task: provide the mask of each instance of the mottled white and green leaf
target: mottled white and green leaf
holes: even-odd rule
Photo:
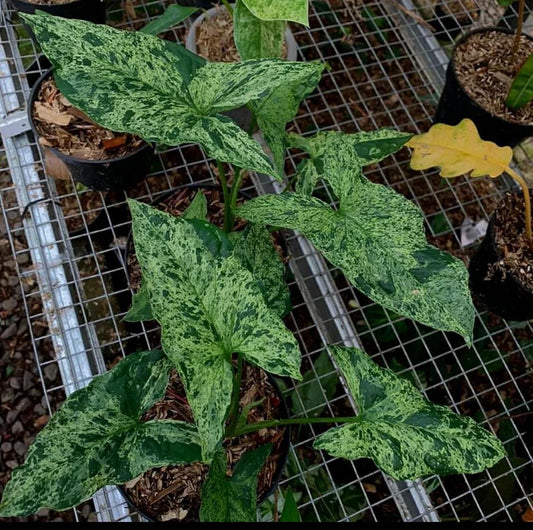
[[[148,289],[142,286],[137,292],[133,294],[131,307],[130,308],[124,317],[124,321],[129,322],[138,322],[151,320],[155,319],[151,310]]]
[[[396,480],[412,480],[433,474],[444,475],[463,473],[478,473],[494,465],[505,456],[505,450],[498,438],[469,417],[456,414],[447,407],[430,403],[408,380],[398,376],[388,369],[379,367],[361,349],[332,346],[330,350],[359,408],[359,416],[339,427],[333,428],[318,436],[314,443],[315,449],[322,449],[335,456],[350,459],[371,458],[378,467]]]
[[[292,133],[287,136],[290,147],[298,148],[307,152],[310,158],[304,162],[296,181],[295,190],[301,194],[311,195],[319,178],[326,180],[330,183],[335,194],[341,201],[351,194],[352,179],[360,178],[360,169],[368,165],[379,162],[397,151],[410,139],[412,135],[391,129],[384,128],[374,131],[349,134],[338,132],[322,132],[312,137],[305,137]]]
[[[171,364],[162,351],[148,351],[129,355],[108,372],[95,378],[85,387],[71,394],[50,421],[37,436],[28,453],[25,463],[14,471],[11,479],[6,486],[0,505],[0,517],[21,516],[35,513],[44,507],[60,511],[75,506],[88,499],[101,488],[107,485],[121,484],[154,467],[201,461],[201,452],[197,432],[192,424],[171,420],[140,421],[141,416],[156,402],[162,398],[168,383]]]
[[[56,83],[63,95],[100,125],[113,131],[135,133],[147,141],[170,146],[191,143],[199,143],[209,156],[224,162],[280,178],[261,146],[231,120],[221,113],[267,97],[281,85],[313,75],[316,69],[315,64],[271,59],[233,63],[210,63],[178,44],[142,32],[119,30],[106,25],[94,24],[86,21],[61,18],[39,11],[33,15],[22,15],[34,32],[44,53],[53,64]]]
[[[208,476],[203,486],[201,494],[202,502],[200,509],[200,522],[257,522],[257,494],[258,474],[263,466],[271,450],[271,444],[265,444],[256,449],[247,451],[242,456],[236,464],[230,477],[227,476],[227,460],[226,451],[222,448],[217,451],[210,467]]]
[[[251,223],[242,231],[230,233],[230,238],[234,246],[234,253],[245,267],[252,272],[269,307],[282,317],[289,313],[292,306],[289,289],[286,280],[286,267],[282,260],[280,253],[282,249],[277,249],[274,245],[273,237],[265,227]]]
[[[337,187],[345,197],[336,210],[317,198],[288,192],[257,197],[240,206],[235,213],[249,221],[297,230],[309,239],[333,265],[339,267],[354,286],[377,303],[407,317],[439,330],[458,332],[471,345],[475,312],[468,285],[468,272],[463,262],[427,243],[423,225],[423,214],[412,202],[387,187],[372,183],[363,177],[350,179],[350,193],[342,181]]]
[[[269,21],[263,20],[255,16],[246,6],[243,0],[237,0],[235,4],[233,19],[234,25],[234,41],[240,56],[242,60],[269,58],[280,58],[282,54],[286,24],[283,20]]]
[[[201,438],[204,458],[209,459],[224,433],[224,423],[230,401],[233,379],[231,355],[238,352],[246,360],[270,373],[300,379],[301,356],[296,339],[266,302],[253,274],[243,266],[233,253],[226,257],[214,255],[205,245],[196,228],[201,224],[209,226],[205,221],[180,219],[133,200],[129,200],[136,253],[142,269],[143,284],[149,289],[152,312],[162,327],[162,345],[165,352],[173,362],[182,378]]]
[[[293,21],[307,26],[309,25],[308,16],[308,0],[243,0],[248,9],[257,17],[263,20],[278,20]]]

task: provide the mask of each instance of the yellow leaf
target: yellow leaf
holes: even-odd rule
[[[489,176],[493,178],[500,176],[503,172],[508,171],[513,154],[512,148],[507,146],[501,147],[492,142],[481,140],[475,125],[470,119],[464,119],[457,125],[435,124],[424,134],[414,136],[405,144],[414,150],[411,158],[410,167],[416,170],[422,170],[434,167],[439,167],[441,176],[447,178],[468,174],[473,177]]]

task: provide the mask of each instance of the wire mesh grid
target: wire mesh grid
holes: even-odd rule
[[[413,482],[394,482],[365,459],[347,461],[310,449],[318,431],[316,426],[301,427],[293,438],[290,458],[279,488],[295,491],[300,515],[308,521],[518,521],[531,502],[531,458],[527,414],[531,405],[531,322],[508,322],[483,312],[477,313],[474,346],[469,350],[458,337],[421,326],[377,305],[346,283],[342,274],[330,266],[297,234],[286,234],[291,256],[293,310],[285,321],[302,347],[304,382],[285,388],[295,414],[308,415],[354,410],[352,399],[338,380],[337,370],[327,355],[325,344],[359,345],[379,363],[411,379],[432,402],[449,406],[456,412],[470,416],[503,439],[509,456],[491,470],[475,475],[436,476]],[[28,130],[25,106],[31,85],[47,68],[19,20],[4,0],[1,5],[3,148],[6,163],[1,200],[6,245],[16,262],[30,346],[41,378],[46,407],[51,414],[72,391],[83,386],[132,351],[157,347],[157,330],[145,324],[130,327],[123,320],[132,297],[126,254],[130,224],[125,197],[151,202],[178,185],[214,181],[215,170],[196,145],[157,149],[147,178],[126,192],[95,192],[78,187],[71,178],[61,182],[48,177],[35,137]],[[461,27],[435,25],[439,20],[426,17],[419,6],[408,1],[317,0],[310,2],[310,27],[290,26],[299,48],[298,60],[319,60],[329,63],[317,90],[304,101],[290,129],[305,135],[320,130],[358,131],[386,127],[418,133],[429,128],[443,80],[449,47],[457,34],[485,21],[483,10],[477,12],[475,2],[455,1],[455,18]],[[464,222],[487,218],[510,184],[503,180],[461,178],[443,182],[435,171],[415,172],[408,168],[408,153],[402,151],[367,169],[366,175],[373,181],[388,185],[417,204],[424,211],[428,241],[468,261],[476,242],[463,245]],[[135,31],[162,12],[169,1],[108,1],[108,24]],[[75,520],[85,519],[89,510],[100,521],[135,521],[139,518],[114,487],[104,489],[85,505],[72,511]],[[271,191],[273,184],[254,174],[244,190]],[[163,36],[183,43],[190,20]],[[496,23],[512,26],[516,15],[511,9],[497,14]],[[261,520],[272,520],[273,497],[260,507]],[[299,154],[290,152],[286,169],[288,177],[295,173]],[[325,187],[321,191],[331,204],[335,203]]]

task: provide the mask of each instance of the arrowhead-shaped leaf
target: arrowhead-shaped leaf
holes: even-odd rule
[[[233,18],[234,22],[234,38],[237,49],[242,60],[269,58],[280,58],[282,53],[286,23],[283,21],[266,21],[256,17],[251,12],[246,6],[242,0],[237,0],[235,5]]]
[[[271,444],[266,444],[253,450],[245,452],[235,465],[231,478],[227,476],[226,471],[227,466],[225,449],[221,449],[217,451],[210,467],[209,474],[202,489],[202,504],[200,510],[200,522],[257,522],[257,492],[258,474],[265,462],[271,450]]]
[[[129,322],[138,322],[152,320],[154,319],[151,309],[149,295],[147,288],[142,285],[138,292],[134,293],[132,300],[132,304],[128,312],[124,317],[124,321]]]
[[[462,262],[449,254],[427,244],[423,226],[423,215],[414,204],[387,187],[373,183],[363,178],[353,178],[351,186],[351,194],[335,210],[321,200],[292,193],[265,195],[252,199],[237,209],[237,215],[254,222],[297,230],[307,237],[333,265],[339,267],[354,286],[377,303],[405,316],[437,329],[460,333],[471,345],[475,313],[468,285],[468,271]]]
[[[243,0],[248,9],[257,17],[264,20],[278,20],[293,21],[307,26],[309,25],[308,16],[308,0]]]
[[[326,179],[332,186],[334,192],[341,201],[351,194],[352,180],[360,178],[359,169],[371,164],[377,163],[398,150],[410,139],[413,135],[390,129],[380,129],[375,131],[350,134],[335,132],[322,132],[312,137],[304,137],[294,134],[289,134],[289,142],[291,147],[300,148],[309,154],[310,158],[305,162],[297,181],[296,190],[310,196],[319,178]]]
[[[53,64],[56,83],[63,95],[100,125],[111,130],[136,134],[148,141],[170,145],[197,143],[202,145],[209,157],[280,178],[259,144],[228,118],[220,113],[269,96],[278,87],[315,71],[316,67],[312,63],[284,61],[277,59],[231,63],[209,63],[180,45],[142,32],[119,30],[108,26],[54,16],[39,11],[34,15],[23,15],[24,19],[33,29],[44,53]]]
[[[264,226],[250,224],[244,230],[230,234],[234,247],[234,252],[244,266],[251,271],[255,277],[269,307],[282,317],[288,314],[292,307],[289,290],[286,281],[286,269],[279,253],[274,246],[271,234]]]
[[[129,200],[133,223],[133,231],[136,253],[141,266],[143,281],[148,287],[152,312],[162,327],[162,347],[175,365],[184,382],[188,397],[202,440],[203,455],[208,460],[215,446],[223,439],[224,422],[232,390],[232,369],[230,360],[233,353],[239,353],[247,360],[271,373],[300,379],[300,354],[296,340],[277,315],[267,306],[256,280],[250,271],[243,267],[236,256],[218,257],[209,251],[194,226],[207,223],[199,220],[190,221],[175,217],[133,200]]]
[[[493,142],[482,140],[474,123],[468,119],[463,119],[460,123],[454,126],[443,124],[436,124],[431,127],[428,132],[414,136],[405,144],[413,149],[410,165],[412,169],[421,170],[439,166],[441,177],[450,178],[468,174],[472,177],[488,176],[494,178],[500,176],[510,165],[513,155],[513,149],[507,146],[501,147]]]
[[[98,490],[106,485],[121,484],[154,467],[200,461],[201,454],[197,432],[192,424],[171,420],[141,422],[140,418],[154,403],[163,397],[168,381],[171,364],[161,351],[149,351],[129,355],[108,372],[95,378],[85,387],[71,394],[46,426],[37,436],[29,451],[24,465],[14,470],[12,478],[5,488],[0,508],[0,516],[22,516],[34,513],[44,507],[60,511],[75,506],[88,499]]]
[[[448,407],[432,404],[407,380],[399,377],[390,370],[379,367],[362,350],[335,346],[331,351],[359,408],[359,414],[352,422],[325,432],[316,439],[313,447],[325,450],[333,455],[349,459],[370,458],[386,473],[397,480],[412,480],[433,474],[444,475],[460,473],[477,473],[492,466],[505,456],[505,450],[498,438],[477,424],[473,419],[453,413]]]

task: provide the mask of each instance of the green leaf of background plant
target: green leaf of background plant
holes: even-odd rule
[[[353,178],[351,193],[335,210],[321,200],[292,193],[264,195],[250,200],[237,209],[236,214],[250,221],[299,231],[311,241],[333,265],[339,267],[354,286],[377,303],[402,315],[437,329],[460,333],[471,346],[475,312],[468,285],[468,272],[463,262],[427,243],[423,225],[423,214],[414,204],[389,188],[371,182],[363,178]]]
[[[140,418],[154,403],[163,397],[168,381],[171,364],[160,350],[131,354],[122,360],[110,371],[93,379],[87,386],[71,394],[35,439],[29,450],[24,465],[14,470],[12,477],[5,488],[0,508],[0,517],[23,516],[37,512],[44,507],[60,511],[75,506],[88,499],[98,490],[106,485],[121,484],[154,467],[200,461],[201,455],[197,433],[193,425],[183,422],[171,420],[141,422]]]
[[[303,137],[293,133],[289,135],[289,142],[291,147],[303,149],[309,154],[310,158],[302,169],[302,173],[298,178],[296,190],[305,194],[310,195],[314,188],[318,179],[322,178],[331,183],[334,192],[341,201],[351,194],[352,183],[353,179],[358,179],[360,174],[358,170],[368,165],[378,162],[398,151],[413,135],[385,128],[374,131],[350,134],[339,132],[322,132],[312,137]]]
[[[185,210],[182,215],[183,218],[188,219],[197,219],[206,220],[208,211],[207,204],[207,200],[205,195],[202,190],[198,190],[195,194],[194,197],[189,205]]]
[[[234,38],[237,49],[242,60],[269,58],[280,58],[282,55],[284,36],[286,25],[284,21],[266,21],[258,18],[251,13],[242,0],[237,0],[235,5],[233,18],[234,24]]]
[[[308,16],[308,0],[243,0],[248,9],[257,17],[264,20],[278,20],[293,21],[307,26],[309,25]]]
[[[282,513],[280,515],[279,521],[283,523],[286,522],[302,522],[302,521],[292,490],[288,489],[285,494],[285,500]]]
[[[457,415],[447,407],[432,404],[407,380],[396,376],[391,370],[379,367],[362,350],[332,345],[331,351],[359,408],[359,414],[354,422],[333,428],[318,436],[314,443],[315,449],[322,449],[335,456],[349,459],[370,458],[385,472],[396,480],[412,480],[433,474],[444,475],[463,473],[478,473],[494,465],[505,456],[505,450],[496,436],[480,426],[470,417]]]
[[[236,463],[230,478],[226,474],[227,462],[226,451],[222,448],[217,451],[210,467],[209,473],[201,492],[202,503],[200,509],[200,522],[257,522],[257,494],[258,474],[263,466],[272,448],[271,444],[265,444],[255,449],[246,451]]]
[[[172,28],[185,20],[195,13],[200,8],[196,7],[189,7],[176,4],[170,4],[160,16],[153,20],[141,29],[142,32],[153,35],[156,35]]]
[[[505,102],[507,106],[513,109],[518,109],[523,107],[533,99],[533,52],[520,68],[513,81],[510,88]]]
[[[243,267],[236,256],[216,257],[205,247],[194,226],[207,222],[198,220],[190,221],[175,217],[144,204],[130,199],[134,240],[138,259],[141,265],[143,281],[148,287],[153,314],[161,325],[163,349],[173,362],[182,378],[201,438],[204,458],[209,460],[215,447],[223,437],[225,416],[229,405],[233,381],[230,361],[232,353],[241,353],[244,359],[274,374],[301,379],[299,371],[301,357],[297,341],[278,316],[268,307],[252,273]]]
[[[244,267],[251,271],[256,279],[268,305],[279,317],[283,317],[289,313],[292,307],[290,294],[286,279],[286,269],[279,252],[274,246],[272,236],[265,226],[250,224],[242,231],[234,232],[229,235],[234,247],[234,252]]]
[[[240,107],[249,101],[267,96],[288,78],[308,69],[304,62],[292,69],[293,64],[277,60],[253,62],[225,63],[209,63],[178,44],[136,31],[118,30],[110,26],[53,16],[39,11],[34,15],[21,15],[34,31],[44,53],[54,66],[54,75],[58,89],[73,104],[102,126],[114,131],[136,134],[148,141],[169,146],[191,143],[199,143],[210,157],[279,178],[270,161],[259,144],[230,119],[218,113],[223,111]]]

